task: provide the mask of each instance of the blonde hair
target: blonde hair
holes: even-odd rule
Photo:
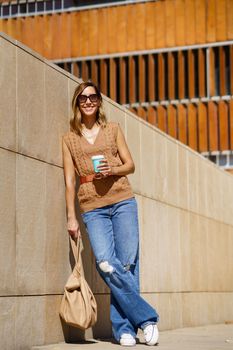
[[[72,100],[72,104],[73,116],[70,122],[71,131],[72,131],[80,135],[81,135],[82,129],[82,125],[81,121],[82,117],[79,107],[78,100],[78,96],[82,93],[85,88],[89,87],[89,86],[94,88],[98,96],[100,101],[100,105],[97,112],[96,117],[96,121],[101,127],[105,127],[107,122],[106,116],[103,110],[102,103],[102,97],[100,92],[96,85],[92,82],[91,81],[87,81],[82,83],[75,89]]]

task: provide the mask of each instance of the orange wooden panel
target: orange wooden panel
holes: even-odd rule
[[[128,76],[129,84],[129,102],[132,103],[136,102],[136,84],[135,73],[136,75],[135,66],[135,58],[131,56],[130,56],[128,60],[129,70],[129,78]]]
[[[72,12],[70,13],[71,27],[71,57],[76,57],[80,56],[80,38],[79,25],[80,11],[76,12]]]
[[[23,21],[22,32],[22,41],[25,45],[34,50],[35,48],[35,25],[34,18],[32,17],[25,17]]]
[[[196,150],[198,149],[198,145],[197,128],[197,109],[195,105],[191,104],[189,104],[187,114],[188,112],[188,144],[192,149]]]
[[[216,41],[223,41],[227,39],[227,12],[226,14],[227,9],[226,4],[226,0],[217,0],[216,3]]]
[[[138,78],[139,80],[139,102],[145,102],[146,100],[146,93],[145,95],[146,89],[145,91],[146,87],[145,78],[146,77],[145,64],[145,56],[141,55],[139,56],[138,56],[139,74]]]
[[[210,96],[215,96],[216,92],[215,94],[215,53],[213,48],[210,48],[209,51],[209,82],[210,92]]]
[[[89,53],[89,21],[88,10],[84,10],[86,11],[80,11],[79,25],[79,29],[80,47],[80,55],[83,56],[87,56]]]
[[[216,0],[209,0],[206,2],[207,10],[207,29],[206,27],[207,33],[207,42],[212,42],[216,41]]]
[[[91,79],[97,86],[98,84],[98,66],[97,61],[93,60],[91,62]]]
[[[8,19],[3,19],[5,20],[2,20],[1,24],[2,22],[2,31],[6,34],[8,34]]]
[[[165,2],[163,1],[157,1],[155,4],[155,48],[165,47],[166,46],[165,35],[166,35],[165,28]]]
[[[226,95],[226,53],[224,47],[219,47],[219,67],[219,79],[220,91],[220,95]]]
[[[157,117],[156,108],[152,106],[149,106],[148,109],[147,117],[147,121],[151,124],[155,126],[157,126]]]
[[[8,18],[7,21],[7,33],[11,38],[15,39],[14,32],[14,22],[12,21],[15,21],[11,18]]]
[[[165,31],[166,39],[166,45],[167,47],[171,46],[175,46],[176,42],[175,41],[175,2],[173,1],[165,1],[165,17],[166,33]]]
[[[116,60],[114,58],[110,58],[109,62],[110,68],[109,70],[110,74],[109,78],[110,86],[110,98],[116,101],[117,99],[117,94],[116,87],[117,89],[116,80]]]
[[[230,149],[233,150],[233,101],[232,98],[229,102],[229,128],[230,130],[229,129],[230,137]]]
[[[195,14],[195,1],[191,0],[185,0],[185,37],[186,45],[190,45],[196,43],[196,35],[195,37],[196,32],[195,25],[196,27]]]
[[[208,120],[209,126],[208,131],[209,129],[209,136],[208,134],[209,140],[209,151],[215,151],[219,150],[218,139],[218,119],[217,106],[215,102],[211,101],[209,101],[208,104]]]
[[[194,54],[193,50],[188,50],[188,86],[188,97],[191,98],[195,97],[195,74],[197,74],[197,72],[195,72],[194,61]]]
[[[145,48],[149,50],[150,49],[154,49],[155,47],[155,3],[153,2],[148,2],[144,4],[145,8],[146,23],[145,30],[146,28],[146,32],[145,37],[146,37]]]
[[[59,14],[53,14],[50,18],[51,22],[52,21],[51,25],[52,35],[51,57],[51,58],[56,59],[60,57],[61,57],[61,42],[60,44],[61,36],[61,32],[60,34],[61,28],[61,15]]]
[[[117,13],[117,8],[115,7],[109,7],[107,13],[107,34],[108,38],[107,41],[108,45],[108,49],[107,52],[110,53],[116,52],[116,40],[118,32],[117,20],[116,11]]]
[[[228,104],[224,101],[219,101],[218,106],[219,126],[219,146],[221,151],[230,149],[229,131],[228,118]]]
[[[164,56],[161,52],[159,55],[158,53],[158,90],[159,100],[164,100],[165,98],[165,67]]]
[[[14,18],[14,38],[19,41],[21,42],[22,41],[21,38],[22,40],[21,25],[22,23],[21,18]],[[0,30],[1,32],[1,27]]]
[[[146,28],[147,24],[145,21],[146,18],[145,5],[144,3],[134,4],[135,8],[134,29],[136,33],[136,50],[144,50],[146,46]]]
[[[177,130],[176,113],[177,113],[176,108],[175,106],[170,104],[167,109],[167,114],[168,122],[167,120],[168,126],[168,134],[173,137],[176,138],[177,138],[177,134],[178,134]]]
[[[137,115],[142,118],[142,119],[147,120],[147,113],[146,109],[140,106],[138,107],[137,108]]]
[[[42,55],[44,54],[44,27],[45,29],[44,20],[44,16],[36,16],[34,17],[35,43],[35,51],[36,51]]]
[[[174,99],[175,97],[175,70],[174,53],[172,52],[168,52],[168,98],[170,99]]]
[[[205,53],[204,49],[198,49],[198,93],[200,97],[205,97],[206,95],[206,68]]]
[[[227,6],[226,4],[227,8],[227,40],[232,40],[233,38],[233,19],[232,21],[233,15],[233,1],[231,0],[227,0]]]
[[[229,60],[230,64],[230,94],[233,95],[233,45],[231,45],[230,48],[229,52],[230,58]]]
[[[208,151],[208,127],[207,112],[207,108],[206,104],[200,102],[199,104],[198,102],[198,142],[199,140],[198,150],[199,152],[203,152]]]
[[[127,19],[127,6],[120,6],[116,8],[118,9],[117,10],[116,14],[117,18],[117,35],[115,39],[116,45],[116,51],[119,52],[126,50],[127,44],[127,33],[126,29],[128,17]]]
[[[53,58],[52,57],[52,38],[53,33],[52,29],[53,25],[53,20],[54,16],[48,15],[44,15],[44,39],[43,56],[44,56],[49,59]]]
[[[100,62],[100,89],[103,94],[107,95],[108,93],[108,89],[107,82],[108,84],[107,69],[107,61],[105,59],[101,59]]]
[[[195,21],[195,27],[196,33],[195,38],[196,36],[195,43],[199,44],[207,42],[206,41],[206,2],[202,0],[196,0],[195,3],[195,12],[196,16]]]
[[[98,10],[96,9],[95,9],[88,11],[88,13],[89,19],[88,17],[89,28],[88,33],[89,31],[88,39],[89,43],[88,50],[88,55],[97,55],[98,53]]]
[[[102,9],[98,9],[98,53],[100,54],[109,52],[108,51],[108,44],[107,21],[107,8],[100,8]]]
[[[135,24],[137,20],[135,16],[135,5],[132,4],[132,5],[127,6],[127,21],[126,25],[127,41],[126,51],[131,51],[135,50],[136,44],[136,37],[138,33],[135,30]]]
[[[6,27],[7,19],[0,19],[0,31],[2,31],[2,32],[7,34]]]
[[[159,105],[157,109],[157,125],[159,129],[165,132],[167,132],[167,112],[165,107],[161,105]]]
[[[87,81],[89,79],[89,75],[88,62],[86,61],[82,61],[81,75],[81,79],[82,77],[83,81]]]
[[[156,97],[156,93],[155,80],[156,79],[155,74],[155,63],[154,59],[155,59],[153,55],[148,55],[148,94],[149,100],[150,102],[155,101]]]
[[[185,11],[184,0],[175,0],[175,35],[176,45],[179,46],[185,45]]]
[[[60,39],[60,43],[61,49],[60,47],[61,58],[66,58],[71,56],[71,34],[72,36],[71,29],[71,21],[70,14],[68,13],[62,13],[61,16],[61,31],[60,35],[61,35]]]
[[[72,63],[73,67],[72,71],[73,69],[73,75],[75,75],[77,77],[81,77],[81,73],[79,64],[77,62],[74,62]]]
[[[179,89],[178,93],[179,99],[183,99],[185,96],[185,79],[184,81],[185,73],[184,56],[184,52],[180,51],[178,53],[178,91]]]
[[[187,131],[187,109],[185,105],[179,104],[178,103],[177,110],[177,114],[178,122],[177,120],[178,128],[178,139],[185,144],[187,144],[188,140]]]
[[[22,32],[23,18],[18,18],[17,23],[18,23],[17,28],[19,31],[19,35],[18,37],[20,42],[22,42]],[[43,55],[46,57],[48,56]],[[45,47],[45,44],[44,45]]]
[[[128,81],[128,77],[126,77],[126,58],[122,57],[119,59],[120,73],[120,102],[121,104],[125,104],[126,102],[126,81]]]

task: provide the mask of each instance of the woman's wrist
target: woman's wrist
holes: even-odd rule
[[[67,220],[77,220],[77,219],[75,214],[67,214]]]
[[[112,175],[118,175],[118,167],[111,167],[111,171]]]

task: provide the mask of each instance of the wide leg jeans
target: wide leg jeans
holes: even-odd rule
[[[82,217],[86,227],[91,245],[96,259],[96,266],[99,273],[105,282],[109,286],[111,293],[110,316],[112,324],[112,328],[115,339],[119,341],[122,333],[129,333],[135,338],[138,329],[157,322],[159,317],[156,311],[140,296],[139,289],[139,238],[137,202],[134,197],[114,204],[92,210],[84,213]]]

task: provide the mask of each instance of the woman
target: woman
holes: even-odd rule
[[[77,87],[74,93],[72,102],[73,116],[71,123],[71,131],[63,135],[63,156],[64,172],[66,188],[67,226],[69,234],[75,238],[79,237],[80,231],[75,211],[75,202],[76,174],[80,181],[78,196],[82,218],[85,224],[96,261],[97,270],[111,291],[111,302],[110,309],[113,334],[116,340],[123,346],[133,346],[137,343],[135,339],[138,328],[143,329],[146,344],[155,345],[158,340],[158,331],[157,327],[158,313],[139,295],[139,261],[138,244],[139,240],[138,227],[137,204],[126,175],[134,172],[134,164],[119,124],[107,121],[102,109],[102,97],[96,86],[91,82],[84,82]],[[98,172],[94,172],[92,157],[98,155],[105,156],[98,167]]]

